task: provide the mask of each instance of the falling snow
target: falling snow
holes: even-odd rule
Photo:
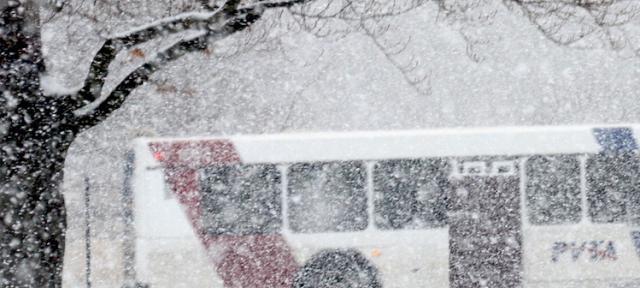
[[[638,80],[640,75],[640,2],[633,0],[278,0],[102,0],[0,0],[0,287],[457,287],[638,287],[640,263],[640,184]]]

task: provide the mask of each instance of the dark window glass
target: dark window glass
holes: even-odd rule
[[[299,232],[355,231],[365,229],[367,225],[367,203],[365,177],[366,172],[363,164],[359,162],[332,162],[328,163],[305,163],[290,165],[288,175],[288,184],[289,224],[292,231]]]
[[[211,234],[222,234],[241,235],[258,234],[278,232],[281,226],[281,185],[280,174],[275,165],[239,165],[231,166],[210,167],[202,170],[200,181],[202,196],[202,218],[204,229]]]
[[[589,213],[593,222],[600,223],[625,222],[628,220],[638,223],[640,209],[640,184],[639,177],[640,170],[637,155],[632,153],[625,153],[621,154],[600,154],[589,157],[587,161],[587,196],[589,204]]]
[[[539,155],[530,157],[526,163],[526,173],[527,179],[526,188],[527,204],[529,219],[532,224],[547,224],[574,223],[580,221],[581,211],[580,168],[579,160],[575,156],[569,155],[545,156]]]
[[[373,174],[374,180],[376,226],[385,229],[415,229],[444,226],[446,222],[446,193],[449,183],[447,177],[447,162],[443,160],[433,159],[423,160],[397,160],[383,161],[376,163]]]

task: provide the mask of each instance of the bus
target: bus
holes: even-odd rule
[[[640,125],[600,126],[515,127],[326,133],[302,133],[185,138],[141,138],[134,141],[129,160],[125,193],[130,229],[127,278],[147,287],[355,287],[436,287],[506,287],[561,288],[640,287],[640,165],[637,140]]]

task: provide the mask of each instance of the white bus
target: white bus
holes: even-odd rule
[[[151,287],[436,287],[538,287],[543,288],[640,287],[640,166],[636,139],[640,126],[613,126],[519,127],[405,131],[294,134],[190,138],[148,138],[135,140],[128,180],[133,234],[128,277]]]

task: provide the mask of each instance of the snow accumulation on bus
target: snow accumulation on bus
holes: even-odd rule
[[[152,287],[491,287],[587,288],[592,287],[640,287],[640,166],[637,141],[640,125],[601,126],[510,127],[432,130],[293,134],[189,138],[141,138],[133,143],[124,198],[130,205],[131,240],[128,256],[129,278]]]

